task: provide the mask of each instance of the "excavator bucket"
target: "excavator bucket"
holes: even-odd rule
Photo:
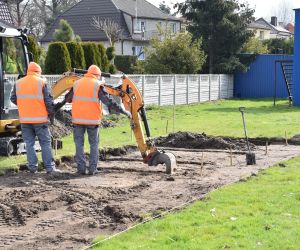
[[[164,164],[166,167],[166,173],[168,174],[172,174],[177,165],[176,164],[176,160],[175,155],[171,153],[161,152],[158,151],[153,154],[151,158],[148,162],[148,165],[151,166],[156,166],[160,164]]]

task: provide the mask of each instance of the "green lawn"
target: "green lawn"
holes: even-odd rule
[[[286,132],[289,137],[300,133],[300,108],[289,107],[287,101],[278,101],[278,105],[273,108],[271,99],[255,99],[253,100],[229,100],[187,105],[179,105],[175,107],[174,131],[192,131],[201,133],[204,132],[209,135],[214,135],[238,137],[243,137],[243,131],[241,115],[237,108],[241,106],[246,107],[246,120],[248,131],[250,137],[284,137]],[[147,113],[152,136],[155,137],[173,132],[173,106],[167,106],[161,107],[155,106],[150,106]],[[117,127],[108,129],[102,129],[100,133],[101,139],[101,147],[112,147],[135,143],[134,136],[132,140],[129,123],[126,117],[119,119]],[[25,156],[9,157],[0,157],[0,169],[10,168],[21,163],[25,163]],[[59,151],[57,157],[68,154],[69,155],[74,154],[73,136],[63,137],[64,149]],[[86,150],[88,146],[86,142]]]
[[[286,162],[287,168],[273,167],[260,173],[257,177],[252,177],[248,182],[242,182],[225,187],[211,193],[203,200],[192,205],[180,212],[175,213],[137,227],[124,234],[104,242],[93,248],[101,250],[108,249],[112,250],[117,249],[171,249],[205,249],[289,249],[300,249],[300,191],[299,187],[300,181],[300,158],[296,158]],[[99,236],[98,240],[104,239],[106,236]]]

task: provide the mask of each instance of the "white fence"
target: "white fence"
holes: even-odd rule
[[[128,75],[136,84],[143,96],[146,105],[154,104],[159,105],[165,105],[186,104],[224,99],[233,98],[233,89],[234,81],[232,75],[224,75],[219,75]],[[54,84],[62,75],[46,75],[45,77],[49,85]],[[119,81],[111,78],[106,78],[105,82],[112,85],[117,85]],[[14,77],[9,77],[14,82]]]

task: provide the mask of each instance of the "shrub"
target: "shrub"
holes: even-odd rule
[[[133,67],[137,65],[137,58],[136,56],[124,55],[116,55],[114,61],[114,63],[117,69],[122,72],[126,74],[133,74]]]
[[[59,23],[59,29],[56,29],[53,34],[53,36],[56,42],[57,41],[68,42],[74,40],[75,38],[74,32],[71,26],[66,20],[62,19],[61,19]]]
[[[70,42],[66,43],[67,48],[70,55],[71,62],[71,66],[72,68],[85,69],[85,64],[84,51],[80,43],[74,42]]]
[[[49,44],[49,46],[45,62],[45,73],[48,74],[61,74],[71,69],[71,61],[69,53],[66,44],[62,42],[54,42]]]
[[[110,64],[109,67],[109,73],[113,74],[116,73],[117,69],[115,65],[114,64]]]
[[[109,62],[108,58],[106,54],[106,49],[102,43],[98,43],[97,45],[101,56],[101,69],[103,72],[107,72],[109,69]]]
[[[31,52],[33,57],[33,61],[39,64],[40,62],[41,49],[38,44],[36,38],[33,36],[28,36],[28,39],[29,43],[27,49],[28,47],[28,52]]]
[[[81,44],[84,51],[84,53],[86,65],[87,69],[90,66],[94,64],[100,67],[101,69],[101,56],[98,48],[96,43],[92,42],[85,42]]]
[[[193,40],[191,33],[179,33],[172,36],[167,37],[162,41],[158,38],[153,38],[150,42],[152,49],[150,50],[146,50],[146,60],[144,65],[146,73],[153,74],[193,74],[199,72],[206,60],[206,56],[202,48],[202,39]]]
[[[114,59],[115,55],[115,48],[113,47],[108,47],[106,50],[106,54],[108,59],[110,62]]]

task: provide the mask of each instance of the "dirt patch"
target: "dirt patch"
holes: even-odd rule
[[[65,172],[58,176],[47,175],[44,171],[36,174],[31,174],[25,171],[17,173],[10,173],[5,176],[0,177],[0,249],[79,249],[90,244],[95,237],[100,234],[108,235],[121,231],[151,215],[155,215],[196,198],[200,198],[212,190],[226,184],[247,179],[251,176],[255,177],[260,169],[266,168],[274,163],[300,154],[300,146],[270,145],[267,157],[263,147],[255,147],[257,166],[246,166],[245,155],[241,154],[233,155],[233,165],[231,166],[228,152],[223,151],[213,152],[204,152],[204,160],[201,153],[185,151],[173,151],[178,161],[177,168],[172,176],[166,175],[164,166],[150,167],[137,160],[141,158],[140,153],[131,148],[126,151],[109,149],[110,157],[113,161],[100,162],[98,166],[100,174],[95,176],[82,176],[75,173],[73,157],[62,158],[59,168]],[[202,159],[206,163],[201,165]],[[131,161],[125,161],[126,157]]]
[[[128,154],[137,150],[137,148],[136,146],[128,145],[129,146],[125,146],[116,148],[105,148],[100,150],[99,152],[99,156],[100,160],[101,160],[105,161],[108,157],[113,156],[122,156]]]
[[[300,135],[296,135],[294,136],[288,140],[288,143],[294,145],[300,145]]]
[[[155,139],[155,146],[166,147],[186,148],[191,149],[226,149],[243,150],[247,150],[246,143],[244,139],[234,139],[230,138],[218,137],[207,136],[205,133],[199,134],[188,132],[180,132],[176,133],[172,133],[165,137],[159,137]],[[254,144],[250,143],[251,150],[255,148]]]
[[[61,122],[57,120],[55,120],[53,125],[50,125],[49,129],[50,129],[51,134],[55,139],[57,138],[61,138],[68,135],[72,133],[72,128],[67,126]]]

